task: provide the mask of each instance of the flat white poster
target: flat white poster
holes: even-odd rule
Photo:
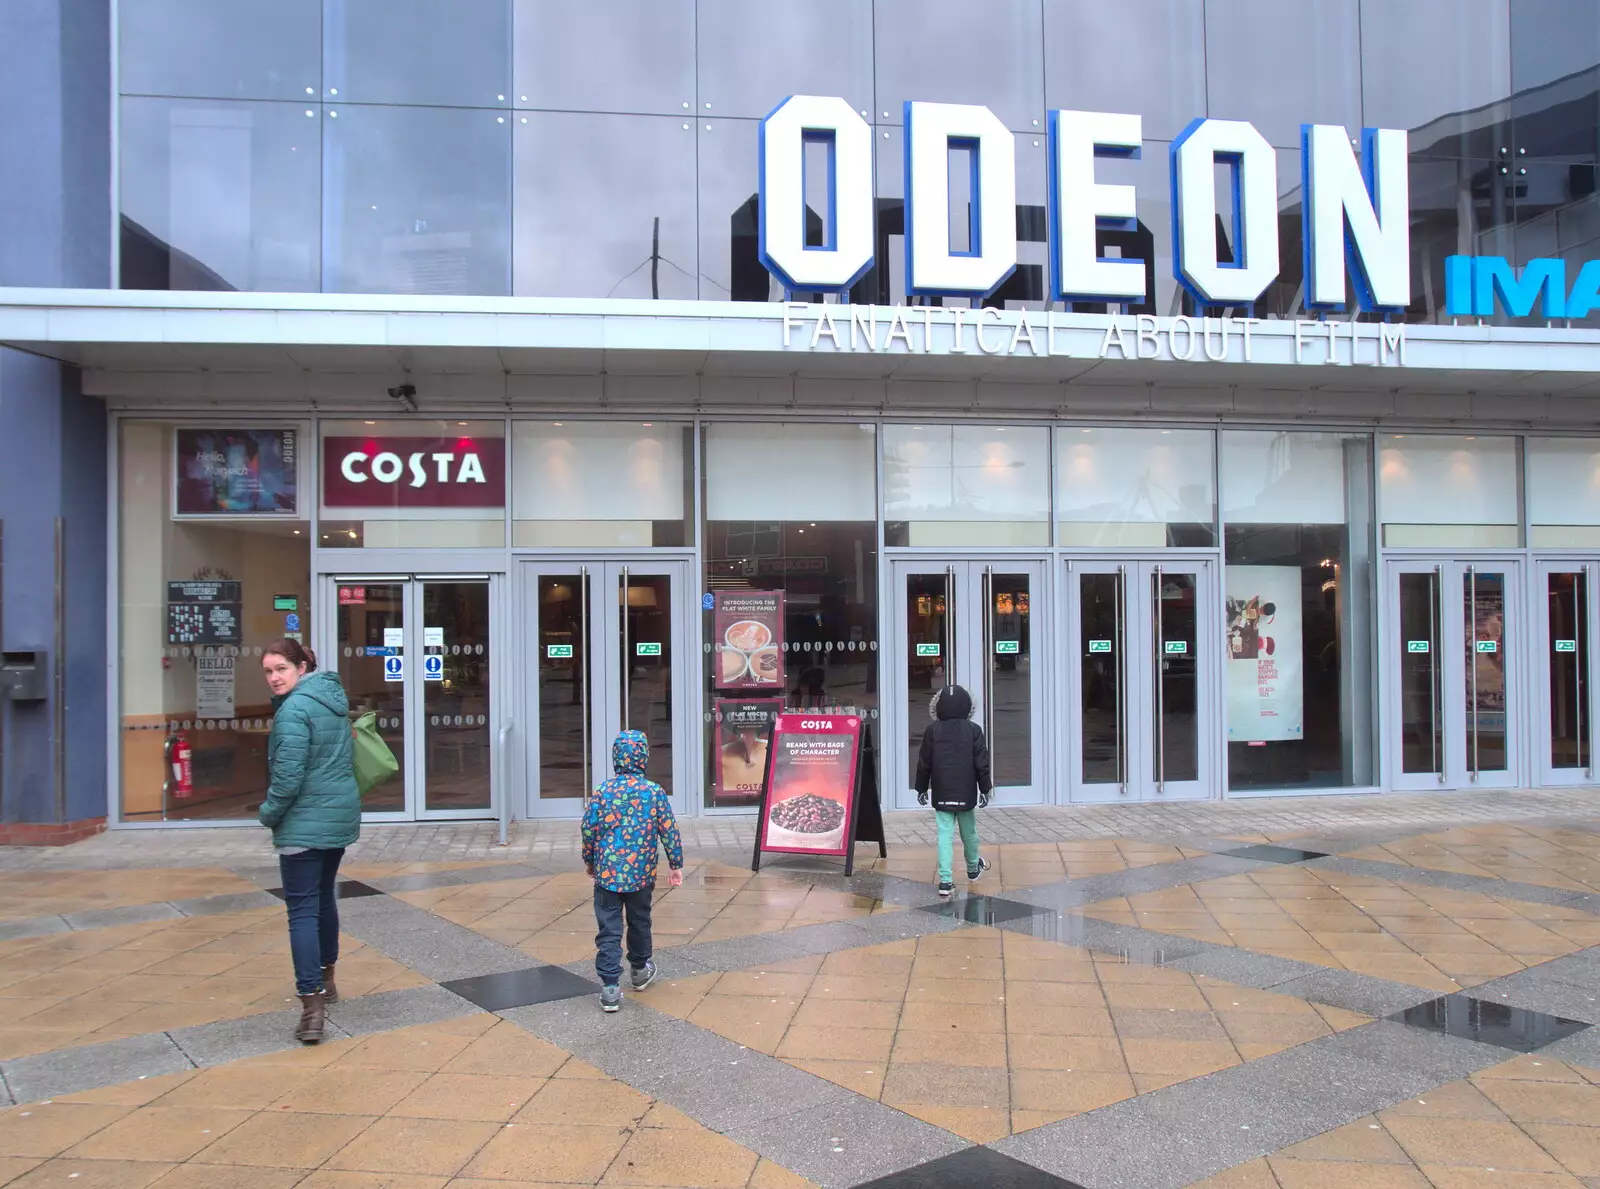
[[[232,719],[235,714],[235,658],[231,656],[203,656],[196,657],[197,695],[196,716],[201,719]]]
[[[1228,703],[1228,740],[1235,742],[1265,742],[1303,739],[1304,733],[1303,702],[1303,657],[1300,571],[1297,567],[1226,566],[1226,679]]]

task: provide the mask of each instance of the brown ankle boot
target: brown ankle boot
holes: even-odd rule
[[[335,964],[330,964],[322,967],[321,972],[323,983],[323,997],[326,1005],[333,1005],[340,1001],[335,982]]]
[[[304,1044],[317,1044],[323,1039],[325,1028],[325,1002],[323,993],[319,992],[309,995],[299,995],[302,1006],[302,1015],[294,1037]]]

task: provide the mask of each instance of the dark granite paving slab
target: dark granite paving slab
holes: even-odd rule
[[[559,966],[534,966],[516,970],[482,975],[443,982],[442,987],[487,1011],[496,1012],[506,1009],[596,993],[600,990],[598,982],[578,976]]]
[[[1406,1009],[1387,1018],[1421,1030],[1477,1041],[1524,1053],[1535,1052],[1565,1037],[1589,1028],[1589,1023],[1461,994],[1450,994]]]
[[[46,936],[72,931],[72,927],[64,918],[58,915],[43,916],[0,922],[0,942]]]
[[[1221,854],[1234,858],[1281,864],[1294,864],[1327,857],[1326,852],[1269,844],[1252,844],[1221,852]]]
[[[194,1064],[180,1046],[166,1033],[154,1033],[100,1044],[63,1049],[7,1061],[0,1065],[4,1080],[16,1102],[29,1102],[194,1068]]]
[[[997,926],[1033,918],[1058,915],[1040,907],[997,896],[981,895],[968,895],[919,907],[918,911],[966,925]]]
[[[364,882],[354,880],[342,879],[336,882],[336,898],[342,900],[385,895],[383,891]],[[285,898],[282,886],[267,888],[268,894],[281,900]]]
[[[965,1149],[904,1170],[861,1183],[856,1189],[1000,1189],[1084,1189],[1084,1187],[986,1147],[980,1146]]]

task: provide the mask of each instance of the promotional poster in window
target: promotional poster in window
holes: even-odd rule
[[[751,805],[759,801],[762,793],[769,747],[774,720],[784,707],[781,699],[719,699],[715,700],[715,749],[712,766],[713,802],[718,806]]]
[[[179,428],[175,430],[175,516],[184,517],[298,516],[298,442],[295,428],[249,429]]]
[[[1228,739],[1232,742],[1270,742],[1304,739],[1303,655],[1301,608],[1301,571],[1295,567],[1229,565],[1226,572]]]
[[[716,688],[726,690],[757,690],[782,691],[785,679],[783,623],[784,617],[784,595],[782,591],[720,592],[715,595]]]

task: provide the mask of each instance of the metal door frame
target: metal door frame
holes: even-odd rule
[[[1074,803],[1118,803],[1217,799],[1222,791],[1219,707],[1221,703],[1221,615],[1217,603],[1217,559],[1211,553],[1152,553],[1146,552],[1063,557],[1061,590],[1062,655],[1065,673],[1060,732],[1067,738],[1062,800]],[[1160,692],[1155,670],[1162,657],[1147,593],[1157,570],[1194,574],[1196,597],[1196,689],[1197,781],[1162,780],[1156,769],[1155,737],[1163,724],[1154,703]],[[1078,576],[1085,574],[1121,574],[1120,645],[1123,661],[1119,702],[1123,724],[1124,780],[1118,784],[1087,784],[1083,779],[1083,742],[1081,726],[1083,640]]]
[[[502,603],[505,587],[505,574],[475,570],[460,572],[355,568],[317,573],[314,584],[314,648],[319,659],[331,657],[337,672],[338,647],[337,588],[341,585],[397,585],[402,587],[402,614],[406,637],[405,656],[423,657],[423,586],[428,583],[483,581],[488,587],[490,666],[489,732],[492,741],[489,756],[490,802],[481,809],[428,809],[426,796],[425,713],[422,665],[407,664],[404,680],[405,712],[405,755],[397,757],[406,776],[405,807],[396,811],[363,812],[364,823],[470,820],[492,820],[499,815],[509,771],[504,753],[511,696],[505,688],[513,668],[509,661],[515,654],[506,633],[508,622]]]
[[[1600,591],[1595,590],[1600,567],[1586,558],[1534,558],[1531,594],[1536,609],[1536,637],[1531,646],[1538,650],[1538,659],[1533,669],[1531,708],[1533,730],[1529,733],[1536,749],[1533,770],[1540,786],[1573,786],[1593,783],[1595,771],[1594,746],[1597,738],[1594,719],[1596,705],[1594,693],[1597,662],[1595,628],[1600,621]],[[1551,762],[1552,737],[1551,670],[1554,648],[1549,617],[1548,576],[1553,573],[1583,573],[1585,577],[1585,598],[1579,612],[1585,619],[1588,632],[1587,664],[1581,674],[1588,729],[1587,735],[1588,765],[1576,768],[1554,768]]]
[[[1525,554],[1499,552],[1482,554],[1455,553],[1388,555],[1383,560],[1381,632],[1393,638],[1380,638],[1383,726],[1381,731],[1388,788],[1393,791],[1451,791],[1475,788],[1517,788],[1526,783],[1529,691],[1528,676],[1534,667],[1525,663],[1532,640],[1526,603],[1528,572]],[[1466,724],[1467,704],[1464,687],[1468,679],[1464,653],[1466,628],[1461,600],[1463,580],[1472,571],[1504,572],[1505,624],[1503,639],[1506,684],[1506,768],[1474,775],[1467,763],[1472,740]],[[1437,572],[1439,580],[1439,623],[1435,625],[1440,693],[1436,705],[1442,729],[1442,762],[1440,772],[1403,773],[1402,697],[1400,662],[1398,574]]]
[[[668,623],[674,659],[672,805],[678,815],[691,814],[700,797],[689,798],[690,789],[700,789],[702,716],[700,710],[703,660],[694,647],[690,601],[695,598],[690,558],[597,551],[593,554],[568,552],[517,556],[518,621],[528,658],[516,687],[519,729],[510,760],[519,784],[520,818],[572,821],[582,815],[584,800],[567,798],[544,801],[539,797],[539,663],[531,651],[539,647],[538,579],[543,576],[587,576],[589,642],[587,664],[588,785],[591,789],[610,776],[610,743],[620,725],[622,693],[617,650],[610,645],[622,632],[621,601],[606,597],[606,592],[618,588],[624,569],[634,576],[668,576],[674,603]]]
[[[886,609],[889,629],[877,658],[885,692],[882,704],[882,769],[889,794],[884,800],[889,809],[918,809],[912,786],[915,776],[903,746],[915,724],[900,717],[911,712],[905,649],[908,632],[905,581],[908,575],[948,571],[956,598],[956,613],[946,621],[954,632],[955,679],[973,693],[975,718],[991,735],[989,713],[983,685],[971,682],[969,669],[986,670],[991,619],[981,611],[986,607],[986,576],[993,573],[1027,574],[1030,582],[1030,643],[1032,784],[996,789],[993,805],[1028,805],[1048,803],[1048,787],[1054,771],[1049,729],[1056,640],[1052,609],[1050,557],[1043,553],[982,552],[954,550],[893,555],[887,559]]]

